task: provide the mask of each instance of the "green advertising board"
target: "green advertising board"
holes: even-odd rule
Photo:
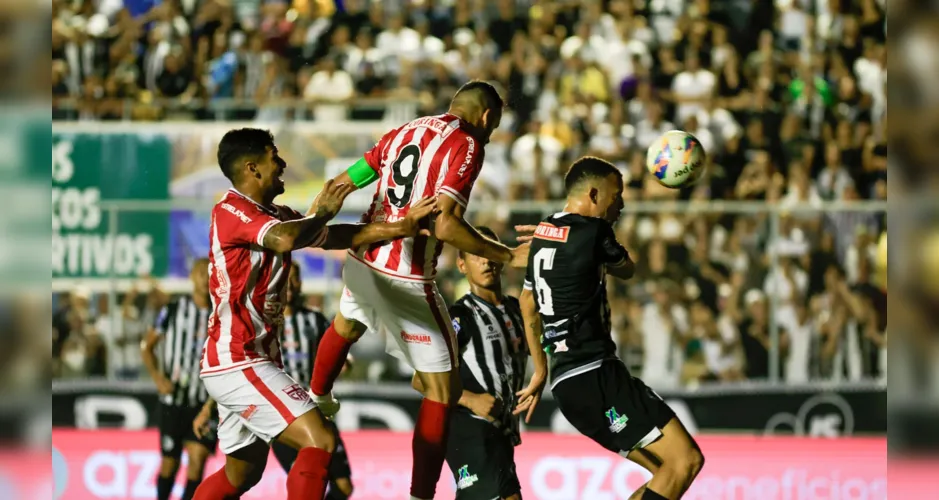
[[[130,278],[147,275],[162,277],[168,271],[169,213],[165,211],[118,211],[116,230],[111,231],[109,210],[101,204],[108,200],[168,200],[172,150],[171,141],[164,135],[136,134],[67,134],[52,131],[52,278]]]

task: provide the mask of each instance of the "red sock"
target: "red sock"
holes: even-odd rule
[[[331,459],[331,453],[318,448],[307,447],[300,450],[296,459],[292,466],[287,478],[287,500],[322,500],[325,494],[327,482],[327,468]]]
[[[241,494],[235,487],[231,485],[226,475],[224,467],[223,467],[203,480],[196,490],[192,500],[236,500],[240,498]]]
[[[411,496],[424,499],[433,499],[435,492],[435,488],[440,476],[446,452],[449,427],[450,406],[423,398],[415,427],[412,443],[413,463],[412,467]]]
[[[321,396],[329,393],[345,362],[352,343],[339,335],[336,331],[332,323],[324,334],[317,349],[316,358],[314,362],[313,374],[310,386],[313,394]]]

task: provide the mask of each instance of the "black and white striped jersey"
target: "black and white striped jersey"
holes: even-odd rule
[[[173,393],[160,397],[164,404],[175,406],[200,407],[209,398],[200,378],[200,367],[201,353],[205,342],[209,313],[209,308],[199,308],[191,296],[187,295],[178,298],[167,305],[161,310],[156,321],[155,330],[162,337],[158,355],[162,373],[174,384]]]
[[[312,376],[313,364],[319,342],[330,323],[322,313],[308,308],[293,309],[292,314],[285,315],[284,332],[281,341],[281,353],[284,370],[296,381],[304,387],[308,387]]]
[[[469,293],[460,299],[449,309],[460,348],[460,374],[464,390],[476,393],[488,393],[502,401],[502,417],[494,422],[516,445],[520,443],[519,424],[518,417],[511,414],[516,404],[516,394],[524,385],[528,351],[524,336],[523,321],[517,298],[505,296],[500,305],[494,305],[473,294]],[[458,411],[471,412],[462,406]]]

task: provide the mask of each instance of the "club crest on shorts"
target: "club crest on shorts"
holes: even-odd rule
[[[464,465],[458,469],[457,488],[460,489],[464,489],[472,486],[476,482],[478,481],[478,476],[474,474],[470,475],[468,471],[468,465]]]
[[[290,398],[299,402],[303,402],[309,400],[310,398],[309,394],[298,384],[294,384],[283,389],[283,390]]]
[[[168,451],[166,452],[173,450],[175,444],[173,438],[169,436],[164,436],[161,443],[163,451]]]
[[[245,408],[240,414],[243,419],[247,421],[255,414],[257,410],[257,406],[252,404]]]
[[[566,352],[570,350],[566,344],[566,339],[563,340],[561,340],[554,343],[554,351],[555,353],[562,352]]]
[[[624,428],[626,427],[628,421],[628,417],[624,415],[619,415],[615,407],[607,410],[605,413],[606,418],[608,419],[610,424],[609,428],[611,432],[616,433],[620,432]]]

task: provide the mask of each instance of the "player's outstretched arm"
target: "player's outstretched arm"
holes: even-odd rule
[[[286,252],[320,243],[321,239],[329,234],[324,234],[327,223],[339,212],[346,197],[356,189],[352,184],[337,183],[333,180],[328,180],[324,186],[323,190],[318,194],[306,216],[300,219],[281,222],[273,225],[265,234],[262,243],[264,247],[281,253]]]
[[[526,267],[528,258],[529,242],[514,249],[480,235],[473,226],[464,220],[464,207],[448,196],[440,196],[437,204],[439,211],[435,226],[435,237],[439,240],[449,244],[464,252],[483,257],[490,260],[510,265],[514,267]]]
[[[422,224],[436,211],[436,198],[425,198],[410,207],[407,215],[401,220],[391,223],[349,224],[334,224],[327,227],[329,231],[325,241],[320,247],[326,249],[345,249],[405,237],[410,237],[419,234],[430,235],[429,224]]]
[[[548,370],[546,353],[541,349],[542,323],[532,289],[524,289],[520,295],[519,301],[524,323],[525,336],[534,366],[534,371],[528,386],[517,393],[518,404],[512,413],[516,415],[527,411],[525,422],[529,423],[535,407],[539,402],[547,380]]]

